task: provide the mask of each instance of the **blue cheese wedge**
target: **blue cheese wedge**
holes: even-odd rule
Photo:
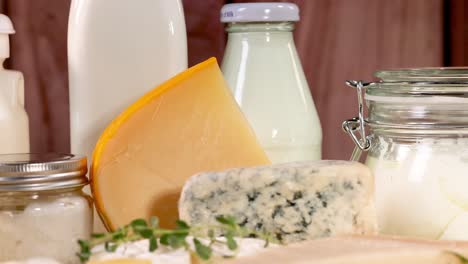
[[[369,169],[360,163],[345,161],[319,161],[317,162],[304,162],[258,167],[231,169],[226,171],[201,173],[190,178],[183,189],[179,203],[179,217],[192,225],[207,225],[216,223],[215,217],[222,215],[230,215],[235,217],[240,225],[251,229],[268,231],[275,234],[280,241],[288,243],[309,239],[349,234],[375,234],[377,230],[376,217],[373,199],[374,190],[373,183],[373,178]]]

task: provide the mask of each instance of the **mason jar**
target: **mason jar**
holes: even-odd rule
[[[91,198],[83,193],[82,189],[88,182],[86,177],[87,169],[86,158],[72,155],[50,154],[5,154],[0,156],[0,261],[22,260],[35,257],[47,257],[52,258],[62,263],[80,263],[76,254],[79,249],[77,239],[88,239],[92,230],[92,203]]]
[[[468,68],[422,68],[380,71],[375,74],[381,81],[370,83],[364,83],[360,81],[347,81],[349,85],[357,88],[359,107],[359,117],[343,122],[343,129],[350,134],[357,146],[352,156],[353,160],[359,160],[362,151],[368,152],[364,162],[373,170],[375,178],[375,199],[380,230],[382,234],[407,236],[431,239],[451,239],[468,240]],[[369,114],[365,117],[364,101]]]

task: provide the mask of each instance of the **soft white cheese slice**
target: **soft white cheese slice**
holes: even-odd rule
[[[60,264],[60,262],[50,258],[46,258],[39,257],[35,258],[32,258],[21,261],[10,261],[0,262],[2,264]]]
[[[104,261],[116,259],[128,259],[149,260],[153,264],[161,264],[165,263],[178,264],[191,264],[191,257],[189,252],[182,248],[175,250],[169,248],[162,245],[159,245],[158,249],[154,252],[149,252],[149,240],[141,240],[135,242],[122,245],[114,252],[106,252],[104,246],[99,246],[93,249],[93,253],[90,261],[94,263],[99,263],[100,261]],[[262,251],[265,250],[265,241],[263,240],[250,238],[245,238],[243,239],[236,239],[238,246],[238,250],[234,251],[229,250],[224,244],[216,244],[212,245],[213,253],[213,257],[217,259],[228,257],[250,256]],[[193,240],[191,237],[187,237],[187,241],[193,250],[194,249]],[[271,244],[267,247],[277,247],[279,245]],[[207,241],[202,239],[201,241],[207,245]]]
[[[173,250],[161,245],[159,246],[157,250],[153,252],[149,252],[149,240],[141,240],[135,242],[129,243],[119,246],[115,252],[106,252],[104,246],[104,245],[94,248],[92,252],[93,254],[89,261],[96,262],[114,259],[137,259],[150,260],[154,264],[163,264],[167,263],[180,264],[185,264],[190,263],[190,254],[186,250],[182,249]]]

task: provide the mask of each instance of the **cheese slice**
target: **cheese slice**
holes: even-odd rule
[[[132,105],[111,123],[103,133],[96,146],[91,171],[91,186],[98,211],[108,229],[114,230],[136,218],[148,218],[154,215],[158,216],[162,227],[171,227],[177,218],[177,203],[182,186],[191,175],[204,171],[221,170],[233,167],[269,164],[268,159],[230,92],[215,59],[212,58],[187,70],[148,93]]]
[[[308,263],[321,264],[452,264],[465,263],[462,256],[468,256],[468,242],[415,240],[407,239],[401,239],[394,237],[354,237],[337,237],[303,242],[279,248],[271,249],[267,249],[260,253],[254,256],[236,258],[230,261],[224,262],[227,264],[248,264],[252,263],[261,264],[265,263],[272,264],[280,263],[297,264],[304,264]]]

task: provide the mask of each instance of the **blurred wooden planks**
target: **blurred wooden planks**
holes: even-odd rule
[[[442,0],[352,0],[294,0],[301,8],[302,21],[297,25],[296,36],[297,44],[303,64],[322,122],[324,133],[324,158],[345,159],[349,157],[353,145],[351,141],[341,130],[341,122],[357,114],[356,96],[353,90],[344,86],[345,79],[371,79],[373,70],[394,67],[441,66],[443,62],[443,23]],[[9,65],[25,73],[26,81],[26,102],[31,124],[32,150],[40,152],[49,151],[65,152],[69,150],[68,92],[67,85],[66,34],[70,0],[0,0],[0,5],[13,20],[18,32],[12,39],[12,59]],[[219,23],[219,11],[224,2],[220,0],[184,0],[189,44],[189,60],[191,65],[212,56],[222,59],[225,42],[224,26]]]
[[[446,31],[446,40],[449,42],[449,46],[445,55],[447,56],[446,60],[450,65],[457,66],[468,66],[468,2],[465,0],[446,0],[446,14],[449,18],[446,18],[447,26],[445,27]]]
[[[6,4],[7,13],[13,21],[17,32],[12,38],[12,58],[9,65],[13,68],[21,71],[25,74],[26,97],[26,106],[30,121],[31,152],[69,152],[69,118],[68,95],[67,50],[67,25],[70,0],[8,0]]]
[[[189,66],[192,66],[213,56],[217,58],[219,63],[221,61],[224,51],[226,41],[224,31],[224,26],[219,21],[219,12],[224,4],[224,1],[220,0],[183,0],[187,32],[188,34],[188,48]]]
[[[387,68],[441,66],[443,62],[443,23],[442,0],[355,0],[351,1],[339,0],[302,0],[297,2],[301,7],[302,20],[296,31],[297,44],[302,61],[321,120],[324,134],[323,148],[324,158],[337,159],[348,159],[354,145],[350,138],[341,131],[341,122],[355,116],[358,112],[356,92],[343,84],[346,79],[371,80],[374,71]]]

